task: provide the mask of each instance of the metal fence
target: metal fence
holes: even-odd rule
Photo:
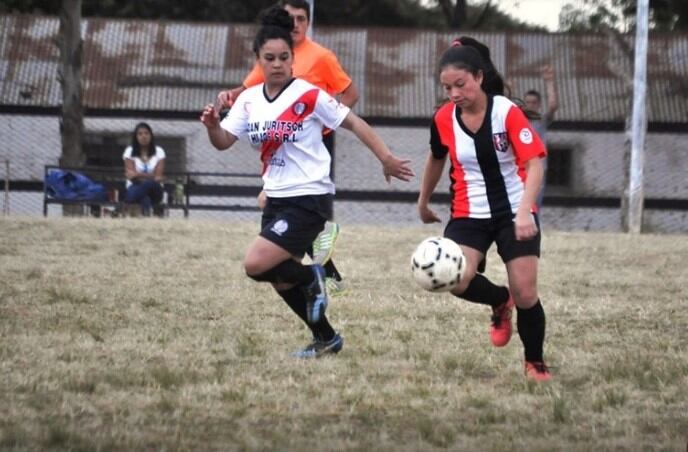
[[[157,142],[168,152],[167,167],[169,171],[198,171],[235,174],[195,182],[199,184],[225,187],[220,192],[192,195],[191,204],[217,204],[219,210],[191,210],[190,218],[221,218],[258,220],[260,214],[255,208],[255,196],[260,186],[258,153],[242,142],[228,151],[218,153],[208,142],[204,128],[196,118],[116,117],[89,115],[85,121],[86,137],[84,147],[89,163],[122,168],[121,154],[129,142],[135,124],[144,119],[152,126]],[[548,136],[548,145],[550,153],[542,221],[544,227],[563,230],[619,231],[621,222],[620,199],[624,189],[624,163],[625,136],[622,130],[571,129],[563,129],[555,123]],[[412,182],[393,181],[389,186],[382,176],[381,167],[372,154],[347,130],[338,131],[336,136],[335,177],[337,188],[335,215],[338,222],[407,225],[419,224],[415,203],[424,162],[428,152],[429,129],[426,124],[395,126],[372,123],[376,131],[397,155],[410,159],[417,176]],[[4,214],[42,216],[42,178],[45,165],[57,164],[61,149],[59,120],[56,116],[4,114],[0,123],[0,181],[4,191],[0,199],[0,208]],[[675,131],[649,131],[647,138],[644,183],[646,200],[643,227],[644,232],[688,232],[688,134]],[[433,206],[444,219],[448,218],[448,201],[449,181],[447,175],[439,184]],[[48,216],[62,215],[60,205],[50,205]],[[222,206],[242,206],[246,208],[221,210]],[[180,211],[173,211],[172,216],[183,215]]]

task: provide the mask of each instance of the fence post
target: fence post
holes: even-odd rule
[[[10,161],[5,159],[5,164],[6,170],[5,175],[4,192],[4,196],[3,215],[8,216],[10,212],[9,201],[9,191],[10,169]]]
[[[629,195],[629,233],[641,233],[644,197],[643,186],[643,179],[646,127],[646,99],[648,26],[649,0],[638,0],[637,9],[633,96],[632,131]]]

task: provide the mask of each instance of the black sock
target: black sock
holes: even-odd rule
[[[495,307],[507,302],[509,297],[509,292],[507,288],[503,286],[498,286],[491,282],[484,276],[480,274],[476,274],[464,292],[457,296],[475,303],[483,304]]]
[[[543,362],[543,346],[545,334],[545,313],[539,299],[536,304],[529,309],[522,309],[517,307],[517,329],[525,350],[525,361]]]
[[[332,259],[331,259],[323,265],[326,273],[326,277],[331,277],[338,281],[339,281],[343,280],[335,265]]]
[[[277,292],[284,299],[287,304],[304,322],[311,330],[314,337],[322,341],[329,341],[334,337],[335,332],[329,323],[325,315],[322,315],[320,320],[314,324],[309,324],[307,318],[307,302],[302,289],[300,286],[296,286],[289,289]]]
[[[311,283],[315,277],[309,266],[305,266],[296,260],[288,259],[259,275],[248,276],[257,281],[263,281],[284,283],[307,284]]]

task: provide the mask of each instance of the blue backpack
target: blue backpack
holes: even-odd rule
[[[45,192],[48,197],[60,200],[85,201],[107,201],[107,193],[105,188],[102,184],[96,183],[86,176],[78,172],[74,171],[56,169],[49,172],[45,177]]]

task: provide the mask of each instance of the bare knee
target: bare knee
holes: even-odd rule
[[[244,260],[244,270],[248,276],[255,276],[260,274],[268,270],[264,268],[264,263],[259,259],[253,257],[249,255],[247,255]]]
[[[531,307],[536,304],[538,299],[538,294],[535,286],[519,286],[517,285],[509,288],[511,295],[513,298],[516,305],[521,308],[527,309]]]
[[[464,274],[460,281],[451,292],[451,293],[455,295],[459,295],[463,293],[468,287],[475,276],[477,272],[473,271],[467,270]]]

